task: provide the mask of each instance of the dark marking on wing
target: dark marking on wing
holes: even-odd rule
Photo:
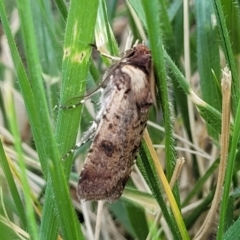
[[[114,152],[114,148],[115,148],[112,142],[106,140],[102,140],[100,144],[101,149],[103,150],[108,157],[111,157],[112,156]]]

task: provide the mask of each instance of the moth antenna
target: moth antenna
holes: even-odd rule
[[[77,144],[62,157],[62,160],[64,160],[79,148],[92,139],[93,139],[94,136],[96,131],[97,125],[95,121],[94,121],[92,125],[87,132],[86,131],[84,135],[81,139]]]

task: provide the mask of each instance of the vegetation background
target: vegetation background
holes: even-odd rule
[[[10,0],[0,0],[1,33],[0,38],[0,98],[1,118],[0,131],[1,135],[0,150],[0,231],[1,239],[72,239],[240,239],[239,196],[239,150],[240,116],[239,91],[240,14],[239,1],[219,0],[202,1],[158,0],[145,1],[129,0],[73,0],[69,1],[27,0],[16,1]],[[112,64],[107,59],[94,52],[90,44],[95,43],[100,51],[118,56],[123,52],[129,37],[134,41],[138,39],[145,42],[152,52],[156,81],[158,108],[152,108],[148,124],[149,135],[145,133],[135,168],[121,198],[116,203],[96,202],[79,202],[76,196],[76,188],[80,171],[86,155],[89,145],[85,145],[63,162],[60,158],[75,145],[77,135],[81,136],[83,132],[87,130],[99,107],[90,101],[72,110],[54,109],[54,105],[74,105],[85,92],[96,88],[106,67]]]

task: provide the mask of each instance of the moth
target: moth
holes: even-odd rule
[[[103,76],[102,92],[100,100],[101,106],[99,111],[93,124],[86,133],[84,138],[92,138],[92,142],[83,167],[80,176],[77,189],[79,199],[84,200],[105,200],[112,202],[118,200],[122,193],[133,167],[139,148],[142,137],[148,118],[149,110],[154,100],[153,85],[151,52],[144,44],[138,44],[125,52],[122,58],[110,67]],[[75,148],[78,148],[86,140],[82,140]]]

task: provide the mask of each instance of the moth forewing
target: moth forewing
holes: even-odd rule
[[[151,53],[145,45],[139,44],[126,52],[123,58],[111,67],[104,76],[104,87],[101,98],[101,108],[98,114],[95,122],[96,126],[96,131],[82,170],[80,175],[78,187],[78,195],[80,199],[87,200],[107,200],[110,202],[116,201],[121,195],[127,181],[132,170],[134,162],[138,152],[144,129],[145,129],[150,107],[153,103],[153,98],[151,92]]]

